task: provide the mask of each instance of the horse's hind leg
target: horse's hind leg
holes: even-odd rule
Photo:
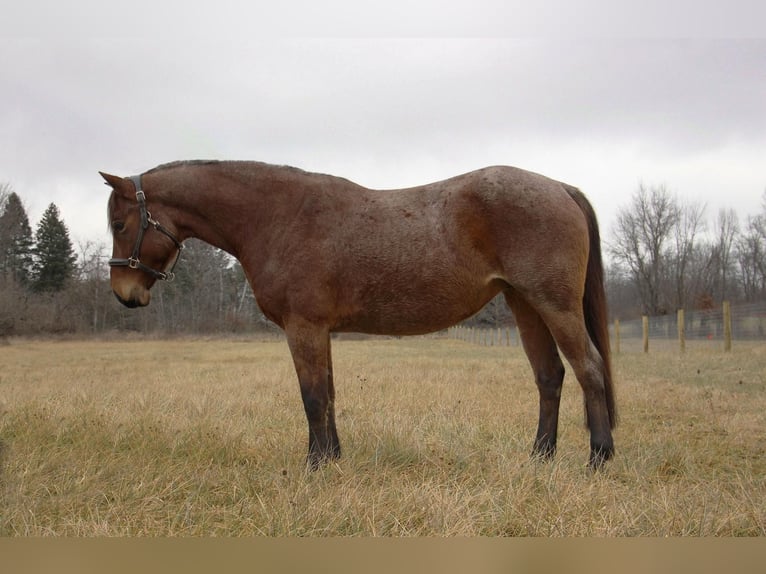
[[[532,452],[533,456],[549,459],[554,456],[556,448],[559,410],[564,372],[564,366],[559,355],[556,344],[549,330],[538,313],[515,292],[509,290],[505,292],[505,297],[514,314],[524,348],[532,368],[539,393],[539,419],[537,432]]]
[[[604,361],[589,337],[581,308],[568,311],[558,310],[545,313],[543,317],[561,351],[571,366],[584,393],[586,416],[586,420],[590,433],[590,466],[595,469],[601,467],[605,461],[613,457],[614,447],[611,430],[612,426],[606,396]]]

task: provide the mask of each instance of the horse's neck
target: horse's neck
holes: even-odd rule
[[[306,193],[317,186],[313,175],[289,168],[264,164],[249,163],[241,166],[226,165],[222,168],[232,170],[227,178],[216,177],[209,171],[217,166],[200,166],[184,173],[182,177],[174,180],[168,199],[178,212],[175,219],[183,229],[184,235],[200,239],[233,255],[241,260],[245,257],[253,269],[263,265],[272,239],[284,232],[280,222],[290,221],[301,208]]]
[[[247,203],[241,196],[248,192],[243,188],[237,189],[237,185],[233,184],[225,188],[213,188],[202,180],[188,185],[179,193],[179,198],[173,201],[175,212],[174,218],[183,238],[194,237],[237,257],[243,249],[243,226],[250,218],[255,217],[255,205],[248,208]]]

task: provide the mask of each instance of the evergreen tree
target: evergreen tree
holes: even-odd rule
[[[34,280],[33,285],[35,291],[60,291],[65,287],[66,283],[74,274],[76,258],[66,226],[60,217],[58,208],[52,202],[44,213],[38,225],[36,237]]]
[[[13,279],[23,285],[28,284],[32,270],[33,262],[33,239],[28,217],[20,198],[14,191],[7,196],[0,218],[0,274]]]

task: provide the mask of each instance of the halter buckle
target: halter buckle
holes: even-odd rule
[[[128,267],[131,269],[137,269],[140,262],[138,258],[131,257],[127,259],[128,263]]]

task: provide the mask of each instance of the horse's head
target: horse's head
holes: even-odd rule
[[[113,238],[112,258],[109,262],[110,268],[111,286],[115,295],[120,302],[131,308],[148,305],[151,298],[150,289],[157,280],[173,280],[173,269],[178,259],[182,246],[173,223],[166,219],[164,225],[154,218],[148,206],[152,202],[152,208],[156,210],[158,218],[162,219],[161,206],[150,201],[142,189],[140,176],[126,178],[100,173],[112,190],[108,205],[108,219]]]

